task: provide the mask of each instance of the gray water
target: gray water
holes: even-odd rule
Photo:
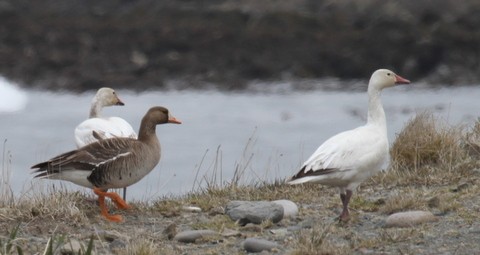
[[[211,178],[217,172],[217,183],[230,181],[237,166],[245,170],[243,179],[245,183],[260,181],[270,181],[287,177],[294,173],[308,156],[325,140],[336,133],[362,125],[365,121],[367,102],[366,92],[333,92],[317,91],[274,93],[226,93],[211,91],[202,92],[196,91],[147,92],[138,94],[121,90],[117,93],[127,105],[120,107],[108,107],[103,110],[104,116],[118,116],[128,120],[136,130],[143,115],[151,106],[166,106],[174,116],[183,121],[181,125],[166,124],[156,127],[162,147],[162,158],[157,167],[144,179],[129,188],[129,199],[148,200],[158,196],[171,194],[178,195],[207,184],[201,177]],[[2,179],[2,185],[9,188],[17,196],[34,192],[37,186],[63,185],[70,190],[86,190],[70,183],[48,180],[33,180],[29,168],[34,164],[75,148],[73,134],[74,127],[87,117],[93,93],[77,94],[58,94],[36,91],[25,91],[26,105],[17,111],[0,113],[0,140],[5,140]],[[387,117],[390,143],[394,140],[395,136],[416,112],[429,109],[452,124],[471,124],[479,115],[479,87],[444,88],[437,90],[416,89],[413,83],[410,87],[397,87],[383,91],[382,99]]]

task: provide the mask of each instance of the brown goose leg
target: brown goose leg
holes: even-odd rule
[[[346,190],[346,194],[341,193],[340,196],[340,197],[342,201],[343,208],[342,212],[339,217],[339,220],[345,222],[349,220],[349,213],[348,206],[350,199],[352,195],[352,191],[350,190]]]
[[[108,220],[114,222],[121,222],[122,220],[122,216],[118,215],[112,215],[108,213],[108,210],[105,204],[105,197],[107,193],[98,188],[94,188],[93,190],[96,195],[98,196],[98,200],[101,211],[101,214]]]

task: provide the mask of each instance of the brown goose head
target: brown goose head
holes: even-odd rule
[[[168,109],[160,106],[156,106],[149,109],[143,118],[140,127],[139,133],[138,140],[147,140],[150,136],[155,135],[155,131],[156,125],[168,123],[181,124],[181,121],[177,119],[169,113]]]
[[[159,106],[157,106],[149,109],[142,121],[143,123],[144,119],[146,121],[155,123],[155,125],[168,123],[181,124],[181,121],[180,121],[170,114],[167,108]]]

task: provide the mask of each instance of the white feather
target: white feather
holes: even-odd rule
[[[95,142],[98,140],[92,135],[94,130],[104,138],[124,137],[137,138],[136,134],[132,127],[124,120],[120,118],[116,117],[111,117],[109,118],[91,118],[84,121],[78,125],[75,129],[75,141],[78,148],[82,147],[93,142]]]
[[[93,184],[89,182],[87,178],[92,172],[90,171],[71,169],[66,169],[63,171],[61,171],[57,173],[48,175],[49,176],[44,177],[45,179],[66,180],[78,185],[81,186],[88,188],[93,188]]]

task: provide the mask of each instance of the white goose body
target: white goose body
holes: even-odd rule
[[[75,132],[75,141],[78,148],[82,147],[98,140],[97,138],[92,135],[94,130],[103,139],[121,137],[133,138],[136,139],[137,135],[133,129],[130,124],[123,119],[118,117],[108,117],[106,118],[91,118],[84,121],[76,127]]]
[[[288,182],[288,184],[299,184],[308,182],[337,187],[340,189],[340,195],[343,205],[343,210],[340,216],[340,220],[347,220],[349,216],[348,205],[353,190],[362,182],[376,173],[380,171],[388,156],[388,140],[385,113],[380,100],[380,96],[382,89],[393,86],[396,84],[406,84],[410,82],[389,70],[383,69],[379,69],[373,73],[370,79],[368,87],[368,94],[369,98],[368,107],[368,116],[367,123],[363,126],[348,131],[342,132],[330,138],[321,145],[305,162],[302,167]]]
[[[95,96],[92,100],[89,118],[81,123],[74,130],[75,142],[78,148],[82,147],[98,140],[98,138],[105,139],[119,137],[127,137],[136,139],[137,135],[131,125],[123,119],[118,117],[101,117],[101,111],[105,106],[118,105],[125,105],[118,97],[115,91],[110,88],[102,88],[97,91]],[[100,137],[95,137],[92,132],[96,132]]]
[[[312,175],[290,181],[289,184],[296,184],[310,182],[343,188],[354,189],[363,181],[379,171],[387,158],[388,152],[388,141],[381,127],[368,124],[364,126],[337,134],[326,141],[319,147],[303,165],[302,169],[304,173],[313,172],[318,172],[318,175]]]

